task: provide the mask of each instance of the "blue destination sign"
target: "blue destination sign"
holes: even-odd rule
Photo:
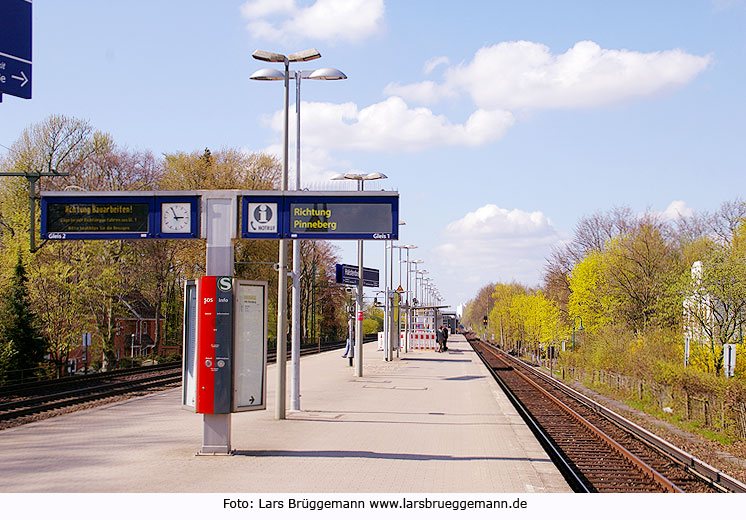
[[[335,264],[336,273],[336,282],[341,284],[357,286],[359,279],[358,274],[359,270],[358,266],[345,264]],[[375,269],[363,268],[363,286],[368,287],[379,287],[379,271]]]
[[[246,192],[242,195],[242,238],[259,238],[323,239],[332,240],[347,239],[370,240],[398,240],[398,192],[319,192],[297,191],[295,192],[275,192],[271,195]]]
[[[102,192],[97,195],[94,191],[79,195],[56,195],[42,194],[41,207],[41,237],[51,240],[104,239],[172,239],[199,238],[200,201],[197,195],[168,195],[151,192]]]
[[[0,0],[0,44],[0,100],[3,93],[27,99],[31,98],[32,39],[32,2],[27,0]]]

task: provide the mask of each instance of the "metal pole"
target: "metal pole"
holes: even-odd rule
[[[300,240],[294,239],[292,243],[292,274],[291,330],[292,334],[291,341],[291,410],[300,411],[300,327],[301,316],[300,307],[300,272],[301,268],[300,257]],[[301,179],[300,174],[301,163],[300,158],[301,153],[300,128],[300,92],[302,75],[300,71],[296,71],[295,75],[296,81],[296,112],[297,116],[296,127],[296,166],[295,189],[300,190]]]
[[[408,352],[411,322],[411,303],[410,282],[409,259],[409,249],[407,249],[406,268],[406,290],[405,292],[407,296],[407,309],[405,325],[405,332],[404,353]]]
[[[387,247],[387,241],[384,241],[384,281],[385,279],[384,288],[384,329],[383,333],[384,339],[384,358],[386,361],[390,361],[389,353],[390,339],[390,332],[389,319],[390,315],[389,294],[389,269],[387,255],[388,254]]]
[[[27,176],[29,183],[30,212],[30,253],[36,253],[35,236],[35,202],[36,194],[35,185],[39,177]]]
[[[401,339],[402,319],[401,298],[402,294],[399,292],[398,305],[398,315],[396,336],[397,340],[397,358],[400,354],[402,345]],[[402,261],[401,256],[401,248],[398,249],[399,269],[399,283],[398,287],[401,287],[401,265]]]
[[[362,378],[363,372],[363,283],[364,279],[363,266],[363,241],[358,239],[358,289],[356,297],[356,313],[355,344],[355,375]],[[359,180],[358,185],[359,191],[364,191],[364,180]]]
[[[387,292],[387,301],[390,307],[389,320],[386,321],[389,323],[389,342],[388,359],[393,362],[394,342],[395,342],[394,335],[394,318],[396,314],[394,307],[393,275],[393,240],[390,241],[389,260],[390,269],[389,276],[389,285],[390,291]],[[398,329],[396,332],[398,338]]]
[[[572,347],[573,353],[575,350],[575,324],[573,321],[573,330],[572,343],[573,349]]]
[[[277,373],[276,396],[275,419],[285,419],[286,415],[285,405],[286,401],[286,383],[287,339],[286,335],[287,325],[286,307],[287,303],[287,240],[280,238],[278,257],[278,299],[277,342]],[[288,122],[289,100],[289,62],[286,56],[284,60],[285,70],[284,84],[283,131],[283,153],[281,191],[286,191],[288,186]]]

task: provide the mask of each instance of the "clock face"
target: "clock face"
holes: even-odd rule
[[[188,233],[191,229],[191,202],[177,202],[165,203],[161,203],[161,233]]]

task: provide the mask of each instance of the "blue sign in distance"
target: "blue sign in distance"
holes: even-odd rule
[[[0,44],[0,98],[3,93],[27,99],[31,99],[32,41],[32,4],[30,0],[0,0]]]
[[[341,284],[357,286],[359,279],[358,274],[359,270],[358,266],[345,264],[335,264],[335,268],[336,282]],[[363,286],[368,287],[379,287],[379,270],[368,268],[363,268]]]

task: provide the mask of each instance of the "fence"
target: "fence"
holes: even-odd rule
[[[563,379],[589,382],[591,386],[605,387],[626,398],[633,399],[671,414],[684,421],[690,421],[717,432],[741,439],[746,439],[746,402],[726,391],[721,395],[717,393],[699,393],[691,392],[677,385],[669,385],[604,370],[590,370],[574,367],[561,367],[561,374]]]

